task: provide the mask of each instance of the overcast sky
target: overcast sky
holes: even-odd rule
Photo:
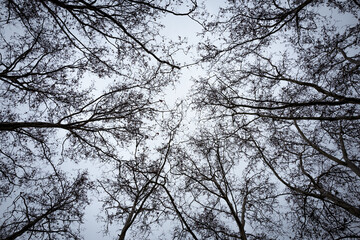
[[[179,52],[174,56],[174,60],[182,65],[190,65],[181,69],[181,74],[173,86],[171,85],[163,90],[163,95],[158,97],[164,99],[170,108],[174,107],[175,103],[179,101],[184,100],[189,96],[191,87],[193,83],[192,79],[207,74],[199,65],[191,65],[194,61],[199,58],[196,48],[201,39],[198,34],[202,29],[200,24],[185,16],[179,16],[169,15],[160,20],[165,27],[160,33],[164,36],[171,40],[177,41],[180,39],[187,39],[189,45],[193,46],[192,50],[186,54]],[[82,226],[82,233],[85,240],[97,240],[102,239],[107,240],[114,239],[123,226],[120,223],[111,225],[111,231],[106,237],[102,233],[104,222],[97,220],[98,214],[102,211],[101,204],[96,200],[95,191],[93,196],[89,196],[93,199],[92,204],[87,207],[84,222]],[[102,177],[106,168],[106,163],[93,162],[85,160],[78,164],[71,162],[65,162],[62,166],[63,169],[74,172],[78,169],[89,169],[90,174],[94,180]],[[211,14],[216,14],[220,4],[224,4],[224,1],[213,0],[205,1],[206,10]],[[194,118],[194,114],[187,105],[187,117],[183,122],[191,130],[195,124]],[[334,13],[333,20],[339,22],[339,28],[342,28],[341,24],[348,23],[356,20],[344,17],[340,20]],[[106,81],[95,81],[97,93],[99,93],[106,89]],[[283,49],[281,44],[273,43],[273,49],[267,54],[275,54]],[[159,229],[159,233],[166,232],[166,228],[171,227],[167,224],[163,224],[161,229]],[[153,239],[156,239],[157,232],[153,232]],[[327,9],[322,9],[324,14],[328,14]],[[134,225],[131,230],[136,232],[136,225]],[[199,5],[202,3],[199,0]]]
[[[193,63],[195,59],[199,57],[196,51],[196,46],[201,40],[197,33],[201,32],[202,28],[199,23],[196,22],[186,16],[180,16],[168,15],[163,19],[161,20],[165,27],[161,32],[161,34],[172,40],[177,41],[179,37],[188,39],[188,44],[194,45],[193,49],[186,55],[181,52],[176,55],[175,61],[180,62],[181,65]],[[169,107],[173,107],[175,103],[186,98],[193,83],[191,79],[206,73],[197,65],[193,65],[181,69],[181,76],[175,84],[175,86],[169,86],[164,91],[164,99],[169,106]],[[85,240],[97,240],[102,239],[107,240],[114,239],[115,233],[104,236],[102,232],[103,223],[97,221],[97,216],[101,208],[101,204],[95,198],[91,205],[87,207],[85,218],[85,223],[83,226],[84,230],[83,232]],[[207,10],[211,13],[216,14],[221,1],[211,0],[206,2]],[[86,163],[82,163],[80,167],[88,166],[89,170],[95,175],[99,173],[99,163],[94,163],[88,162]],[[186,123],[190,125],[189,128],[192,128],[191,123],[193,115],[189,112],[191,108],[188,108]],[[112,228],[115,232],[121,230],[121,226],[114,225]],[[163,232],[164,229],[159,229],[159,232]],[[166,228],[166,223],[163,227]]]

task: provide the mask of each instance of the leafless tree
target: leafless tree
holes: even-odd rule
[[[153,149],[160,134],[155,134],[154,140],[149,136],[144,136],[137,139],[134,144],[134,149],[129,155],[129,157],[118,162],[114,162],[115,166],[99,183],[101,189],[105,194],[103,201],[103,208],[102,219],[105,223],[105,234],[109,233],[109,229],[115,226],[119,234],[117,239],[121,240],[126,239],[130,236],[139,239],[149,239],[154,230],[167,220],[169,216],[168,210],[163,207],[164,201],[168,201],[169,194],[165,192],[169,175],[169,156],[173,150],[174,138],[176,137],[179,125],[173,115],[176,112],[172,112],[172,117],[167,125],[167,129],[163,129],[165,141],[158,148]]]
[[[247,159],[244,146],[238,144],[239,136],[226,136],[226,130],[219,128],[203,130],[195,134],[187,144],[183,145],[183,149],[176,151],[173,162],[172,173],[180,179],[174,194],[178,211],[184,226],[175,232],[176,236],[185,236],[196,239],[270,239],[281,233],[282,223],[279,213],[278,199],[281,195],[276,191],[276,186],[269,178],[269,172],[254,161]]]
[[[189,1],[186,8],[184,1],[174,1],[170,3],[161,1],[86,1],[50,0],[28,1],[6,0],[0,2],[0,92],[0,139],[1,143],[0,154],[1,211],[4,215],[1,230],[2,238],[8,239],[23,238],[35,239],[80,238],[79,231],[67,231],[71,224],[81,223],[82,207],[87,204],[86,192],[91,189],[83,174],[79,174],[73,182],[64,179],[71,178],[69,173],[62,171],[61,166],[62,161],[78,162],[84,159],[97,159],[103,161],[119,161],[119,150],[124,147],[136,136],[144,136],[144,121],[154,117],[161,101],[156,100],[156,94],[165,86],[172,82],[172,77],[177,75],[178,64],[172,59],[172,53],[181,48],[181,43],[173,43],[160,44],[161,40],[167,41],[158,33],[162,26],[157,20],[167,14],[186,16],[195,10],[197,2]],[[9,209],[4,208],[9,201],[13,203]],[[27,188],[29,192],[20,194],[23,188]],[[177,10],[181,8],[186,9],[183,13]],[[35,191],[37,185],[42,187]]]
[[[88,202],[87,195],[87,191],[92,188],[92,183],[88,181],[88,177],[86,173],[81,173],[73,181],[65,180],[63,175],[56,175],[46,176],[46,179],[34,179],[26,184],[27,188],[23,187],[20,189],[24,192],[19,192],[11,202],[8,200],[9,205],[3,215],[3,219],[0,226],[0,237],[5,240],[16,239],[20,237],[29,239],[33,238],[40,239],[61,239],[65,238],[72,239],[79,239],[79,232],[80,228],[79,224],[83,221],[83,209]]]
[[[305,1],[233,1],[221,9],[218,19],[208,24],[207,31],[223,36],[220,40],[221,45],[217,46],[210,41],[202,45],[204,60],[210,64],[209,77],[199,79],[194,100],[198,107],[209,110],[208,118],[222,123],[226,122],[236,129],[237,134],[244,134],[249,145],[249,153],[254,153],[253,158],[263,162],[278,180],[292,193],[287,199],[291,208],[287,214],[289,223],[293,228],[295,238],[312,239],[316,238],[329,239],[360,238],[359,195],[360,171],[359,152],[359,116],[360,106],[359,89],[359,1]]]

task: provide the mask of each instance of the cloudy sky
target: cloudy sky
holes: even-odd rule
[[[264,222],[258,220],[255,215],[279,213],[274,210],[278,206],[292,217],[296,218],[296,214],[300,213],[299,221],[294,223],[295,228],[303,219],[303,212],[308,219],[314,219],[314,224],[319,218],[313,217],[315,210],[326,215],[326,221],[332,217],[337,218],[339,212],[347,217],[340,216],[336,221],[329,220],[328,225],[335,224],[340,230],[346,222],[350,222],[348,229],[355,232],[357,221],[355,217],[348,215],[347,209],[337,209],[338,193],[346,195],[344,199],[356,200],[356,191],[349,191],[349,189],[357,189],[356,183],[358,179],[354,173],[347,169],[348,155],[358,156],[358,150],[355,146],[360,146],[356,135],[358,119],[353,116],[358,110],[357,100],[358,86],[357,69],[359,65],[356,59],[359,53],[357,37],[350,34],[342,39],[346,32],[356,31],[346,25],[358,25],[357,13],[349,14],[353,9],[339,9],[336,4],[332,6],[317,2],[304,1],[292,1],[293,6],[283,8],[272,5],[274,11],[269,18],[263,17],[268,14],[266,9],[260,8],[267,5],[258,6],[258,10],[250,8],[257,2],[245,1],[251,7],[239,9],[235,2],[234,8],[227,10],[231,20],[219,25],[215,33],[222,36],[213,35],[209,42],[218,44],[217,39],[224,37],[223,41],[228,43],[230,47],[216,58],[210,58],[210,63],[193,64],[200,58],[197,46],[205,40],[198,34],[203,30],[201,24],[195,21],[188,16],[175,16],[170,14],[159,20],[164,26],[159,35],[167,38],[168,42],[173,42],[185,40],[184,46],[190,47],[188,52],[179,51],[170,56],[182,66],[178,76],[176,71],[171,71],[171,77],[164,74],[156,74],[158,81],[148,81],[143,89],[143,79],[148,80],[142,73],[147,73],[149,63],[157,57],[140,45],[120,28],[115,37],[121,43],[108,52],[122,52],[116,56],[120,59],[112,58],[110,54],[100,54],[101,59],[105,59],[121,69],[121,71],[114,70],[106,64],[98,64],[94,52],[88,53],[74,44],[65,35],[62,39],[71,46],[67,56],[67,48],[57,47],[53,39],[60,41],[60,37],[48,37],[52,34],[43,34],[42,31],[63,33],[63,29],[54,27],[43,28],[41,24],[28,28],[35,31],[26,32],[26,23],[20,31],[16,24],[21,25],[21,13],[19,18],[14,17],[15,26],[7,23],[12,19],[2,18],[1,27],[2,45],[4,49],[1,49],[1,90],[4,95],[0,97],[5,109],[0,109],[1,113],[2,140],[4,145],[1,149],[3,164],[8,160],[9,166],[13,162],[16,170],[18,162],[13,161],[12,155],[18,156],[20,169],[24,166],[30,169],[38,168],[40,174],[49,174],[60,169],[75,176],[79,170],[88,169],[91,177],[95,182],[109,178],[108,186],[110,190],[114,185],[114,197],[122,190],[126,191],[128,186],[136,185],[130,194],[142,194],[148,183],[153,185],[153,189],[171,187],[178,196],[179,206],[194,206],[195,211],[183,212],[193,224],[201,224],[203,216],[209,216],[215,212],[219,215],[224,214],[220,220],[220,228],[233,224],[237,235],[242,232],[241,225],[232,221],[242,213],[254,221],[254,225],[246,224],[244,229],[251,234],[262,234],[266,229],[255,229]],[[34,62],[39,58],[38,53],[47,55],[52,46],[62,54],[53,56],[59,61],[52,61],[46,62],[41,70],[45,69],[46,74],[30,75],[21,78],[30,81],[23,84],[39,83],[42,78],[39,92],[50,85],[51,92],[57,90],[57,85],[65,84],[65,88],[60,87],[57,96],[63,96],[65,91],[70,91],[65,99],[61,99],[60,103],[47,105],[48,98],[41,99],[21,97],[22,85],[18,88],[16,81],[8,85],[7,79],[15,79],[11,74],[16,74],[31,68]],[[102,190],[90,192],[91,205],[87,207],[82,232],[86,240],[109,239],[114,239],[123,227],[121,223],[124,219],[119,218],[119,222],[110,224],[109,233],[105,236],[103,235],[104,221],[97,221],[104,211],[101,204],[98,200],[99,196],[108,196]],[[90,69],[83,70],[80,66],[77,70],[86,72],[84,76],[78,75],[83,84],[72,92],[70,80],[78,81],[73,71],[69,71],[69,75],[54,75],[48,73],[48,66],[65,64],[66,60],[73,61],[72,57],[80,63],[84,58],[84,65]],[[154,215],[159,213],[163,214],[168,208],[175,219],[178,213],[170,202],[167,191],[163,191],[161,196],[165,199],[160,205],[161,209],[154,207],[153,203],[163,201],[157,197],[153,202],[145,201]],[[327,216],[319,206],[325,204],[321,194],[325,191],[320,184],[314,184],[311,173],[329,189],[327,195],[331,204],[335,201],[336,215],[331,212],[331,216]],[[226,2],[213,0],[209,1],[198,1],[200,11],[207,11],[209,19],[214,18],[220,8],[218,7]],[[24,179],[20,178],[18,188],[12,192],[17,199],[5,196],[1,206],[11,205],[15,208],[22,205],[17,205],[21,198],[26,202],[20,190],[26,185],[20,182]],[[321,192],[320,197],[315,197],[313,205],[309,204],[308,213],[297,205],[299,195],[307,201],[307,190]],[[78,90],[93,85],[95,89],[92,96],[88,95],[81,100],[71,101],[69,105],[67,100],[75,96]],[[174,130],[168,126],[175,126],[181,115],[180,111],[172,116],[173,112],[164,110],[167,104],[168,109],[173,109],[180,101],[184,101],[181,109],[185,112],[181,127]],[[162,90],[159,95],[143,96],[156,91],[154,85],[161,82],[163,76],[167,76],[169,79],[176,78],[174,82]],[[172,234],[168,230],[173,227],[167,217],[164,224],[152,231],[149,238],[156,239],[158,234]],[[335,159],[336,164],[340,162],[344,172],[357,180],[343,183],[338,171],[333,174],[333,161]],[[15,63],[13,69],[5,65],[24,51],[24,46],[32,45],[40,47],[31,49],[30,55],[18,59],[19,64]],[[158,146],[173,146],[170,140],[175,132],[180,134],[176,135],[173,159],[168,161],[165,149]],[[287,17],[290,21],[284,25],[286,30],[281,29],[279,37],[276,31],[269,36],[270,40],[267,44],[268,36],[264,37],[264,45],[260,36],[270,30],[275,30]],[[86,38],[88,32],[84,31],[83,39],[88,40],[94,46],[101,45],[106,37],[101,35],[92,42],[92,38]],[[40,195],[52,200],[49,193],[55,192],[56,187],[46,185]],[[43,1],[33,5],[19,1],[19,5],[23,4],[25,10],[34,8],[45,9]],[[233,215],[234,211],[230,211],[228,201],[224,201],[228,196],[228,190],[232,196],[232,201],[239,210]],[[49,151],[49,158],[45,148],[35,148],[30,139],[34,139],[35,144],[44,143],[53,146]],[[280,213],[276,217],[271,215],[268,227],[285,220]],[[254,13],[262,16],[252,18],[241,14],[237,15],[239,10],[249,10],[250,14]],[[307,189],[297,191],[293,196],[285,190],[292,184],[299,189]],[[196,87],[200,89],[195,100],[191,98],[191,91],[196,91],[192,87],[198,79]],[[289,199],[292,197],[294,211],[290,213],[290,203],[284,201],[283,192]],[[146,157],[138,157],[138,146],[143,147]],[[217,184],[217,178],[224,183],[226,196],[222,195],[221,185]],[[36,32],[39,28],[43,42],[37,44]],[[98,100],[93,101],[92,97],[97,96],[107,91],[111,92]],[[72,131],[72,126],[80,126],[76,131],[83,135],[85,144],[76,132]],[[154,177],[164,179],[167,185],[158,182],[153,182]],[[65,19],[69,16],[67,10],[58,13]],[[32,20],[38,21],[36,13],[29,11]],[[40,120],[48,121],[46,127],[37,125]],[[153,123],[143,127],[137,128],[142,121]],[[37,188],[30,183],[29,194],[29,202],[31,202],[32,187]],[[139,29],[139,34],[144,40],[154,31],[148,32],[145,38]],[[146,182],[138,190],[137,180]],[[289,7],[295,7],[302,11],[300,15]],[[73,155],[61,152],[65,146]],[[48,1],[56,9],[62,9],[54,2]],[[17,140],[17,135],[25,134],[24,140]],[[186,197],[182,198],[184,194],[193,195],[190,202]],[[171,64],[167,63],[160,66],[167,70]],[[321,148],[335,155],[330,158]],[[187,179],[185,186],[177,179]],[[179,225],[185,222],[179,218],[175,220]],[[92,119],[101,114],[100,120],[96,119],[94,125]],[[31,147],[26,151],[22,141]],[[13,184],[5,178],[0,179],[10,185]],[[126,202],[126,208],[130,209],[132,202]],[[132,83],[136,92],[127,88]],[[254,193],[251,200],[247,202],[247,196]],[[110,201],[109,205],[120,203],[116,200]],[[73,32],[82,33],[82,26]],[[210,121],[199,121],[200,114],[205,119]],[[47,204],[47,200],[41,200],[36,203]],[[213,187],[220,195],[208,190]],[[119,185],[115,180],[123,181],[125,185]],[[127,182],[128,178],[132,173],[135,177]],[[136,224],[132,226],[131,231],[136,232]],[[143,113],[143,106],[151,111]],[[34,165],[28,163],[29,159],[34,159]],[[337,40],[336,44],[328,40],[333,38]],[[9,217],[9,221],[16,219],[15,215]],[[74,52],[81,53],[78,60]],[[153,196],[153,191],[151,190],[145,199],[149,196]],[[91,160],[84,159],[93,153]],[[277,204],[272,205],[272,200],[276,198]],[[230,227],[228,232],[224,231],[226,235],[233,231]],[[286,233],[292,236],[292,232],[286,229]],[[219,44],[218,49],[222,48],[226,44]],[[103,70],[111,73],[101,75]],[[350,147],[347,155],[345,145]],[[321,220],[318,226],[326,225]],[[192,232],[183,227],[183,232]],[[267,3],[277,5],[274,0]],[[330,181],[321,180],[329,176]],[[197,234],[202,235],[201,230],[197,229]],[[81,128],[84,121],[87,128]],[[360,6],[357,2],[353,1],[353,5]],[[48,10],[44,10],[44,15],[49,14]],[[59,125],[49,127],[54,122]],[[287,181],[291,183],[275,185]],[[197,110],[192,109],[196,102]],[[200,180],[206,183],[197,185]],[[26,217],[23,217],[23,223],[26,224]],[[286,180],[278,181],[281,176]],[[227,181],[227,177],[231,178],[234,181]],[[39,139],[32,136],[39,136],[44,137]],[[133,163],[140,164],[132,168]],[[312,224],[303,224],[310,228]],[[137,115],[138,105],[141,110]],[[310,136],[311,140],[306,139],[306,135]],[[21,131],[28,129],[30,133]],[[42,166],[47,164],[48,170]],[[112,88],[107,87],[113,82]],[[226,32],[226,37],[220,34]],[[8,125],[16,127],[9,129]],[[164,164],[159,168],[164,158]],[[125,175],[121,169],[126,169]],[[169,171],[174,166],[174,172]],[[145,56],[140,55],[144,50]],[[230,167],[225,171],[224,166]],[[124,195],[125,202],[128,194]],[[33,45],[31,37],[35,39]],[[159,118],[152,118],[155,114]],[[340,125],[336,125],[339,118]],[[11,154],[4,154],[7,150]],[[356,208],[355,204],[349,208]],[[310,236],[314,231],[310,229]],[[50,160],[44,163],[43,159]],[[52,161],[59,165],[54,166]],[[1,212],[7,211],[4,207]],[[281,218],[278,222],[275,217]],[[299,2],[304,3],[298,7]],[[242,20],[237,22],[237,17]],[[148,116],[144,121],[143,116]],[[276,174],[277,169],[281,174]],[[111,178],[113,173],[116,178]],[[340,17],[340,11],[344,11]],[[133,51],[130,55],[127,51]],[[65,79],[62,83],[59,79]],[[193,192],[193,186],[197,189]],[[287,229],[288,223],[284,223]],[[279,226],[279,232],[283,231]],[[47,42],[48,38],[53,41]],[[103,133],[108,135],[104,138]],[[128,209],[123,212],[129,213]],[[82,9],[84,5],[77,8]],[[301,6],[306,7],[304,11]],[[100,150],[96,147],[98,143]],[[90,150],[85,149],[87,145]],[[263,203],[269,201],[268,205]],[[6,0],[0,3],[5,4]],[[126,13],[122,12],[121,17]],[[9,141],[10,137],[14,142]],[[85,19],[89,16],[85,14]],[[220,27],[224,27],[223,32]],[[209,54],[214,52],[209,50]],[[51,85],[51,80],[55,82]],[[33,103],[37,99],[37,104]],[[189,101],[193,101],[192,106]],[[42,182],[45,178],[40,178]],[[249,187],[254,187],[248,191]],[[122,211],[115,207],[117,211]],[[27,211],[22,211],[26,215]],[[352,217],[353,221],[348,221]],[[103,113],[106,117],[102,118]],[[80,41],[80,45],[84,44]],[[326,63],[325,59],[329,59]]]

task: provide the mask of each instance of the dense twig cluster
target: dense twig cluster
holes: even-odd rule
[[[0,9],[0,92],[0,196],[1,206],[0,239],[80,239],[85,207],[89,205],[89,193],[93,192],[103,204],[99,217],[105,233],[117,239],[353,239],[360,238],[360,143],[359,12],[360,4],[357,0],[347,1],[280,0],[266,1],[229,1],[223,4],[215,19],[211,19],[206,7],[193,1],[74,0],[41,0],[31,1],[3,0]],[[179,66],[173,58],[186,42],[173,43],[159,36],[161,25],[159,18],[169,14],[179,17],[188,17],[203,27],[203,40],[198,46],[199,59],[193,61],[204,69],[204,76],[196,80],[190,97],[170,110],[158,94],[178,77]],[[99,177],[84,170],[70,171],[64,163],[75,164],[86,160],[104,164]],[[189,133],[184,125],[187,108],[185,102],[190,102],[199,117],[196,130]]]

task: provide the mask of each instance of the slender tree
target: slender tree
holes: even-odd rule
[[[174,210],[178,211],[184,226],[174,233],[178,236],[184,235],[194,239],[270,239],[282,232],[282,222],[280,218],[278,200],[280,196],[275,184],[271,181],[269,172],[264,169],[262,165],[248,159],[244,146],[239,145],[240,136],[227,135],[227,129],[218,126],[216,128],[204,129],[193,136],[187,144],[183,145],[184,149],[179,149],[174,156],[172,173],[178,177],[182,183],[177,184],[176,192],[177,209],[173,203]],[[182,199],[181,194],[185,195]]]
[[[178,114],[175,112],[171,112],[172,118],[168,124],[162,123],[168,127],[163,129],[165,142],[160,143],[160,146],[155,149],[149,147],[159,145],[159,139],[158,134],[152,136],[141,136],[134,142],[134,150],[126,157],[120,161],[114,162],[115,166],[112,171],[99,182],[101,189],[105,194],[103,201],[103,209],[102,218],[105,223],[105,233],[109,233],[109,229],[116,228],[119,240],[128,239],[128,236],[139,239],[148,239],[159,226],[168,220],[169,214],[167,209],[163,207],[163,203],[168,200],[168,194],[165,192],[169,176],[169,157],[173,149],[174,140],[177,134],[179,126],[173,114]]]
[[[211,64],[211,70],[206,78],[199,79],[194,101],[199,108],[207,108],[210,112],[209,118],[230,124],[247,137],[245,141],[250,144],[248,152],[254,154],[252,158],[262,161],[278,180],[292,193],[287,199],[289,204],[288,221],[293,228],[295,238],[312,239],[316,238],[327,239],[359,238],[359,180],[359,116],[359,30],[358,1],[305,1],[232,1],[222,8],[217,19],[207,25],[207,30],[215,34],[222,33],[219,46],[210,41],[202,45],[204,60]]]
[[[0,89],[1,93],[0,126],[0,159],[1,211],[3,215],[1,223],[1,238],[57,239],[62,237],[76,239],[80,238],[79,231],[67,230],[81,221],[83,206],[87,204],[86,192],[91,189],[86,180],[75,180],[76,189],[71,187],[71,173],[62,171],[61,163],[65,161],[77,162],[83,159],[97,159],[106,162],[119,160],[119,152],[137,136],[144,136],[144,121],[154,117],[161,101],[156,100],[156,95],[163,87],[168,85],[177,74],[178,65],[172,58],[172,53],[181,47],[181,43],[173,44],[158,34],[162,26],[157,20],[167,14],[186,16],[195,10],[196,2],[190,1],[186,7],[184,1],[174,1],[170,3],[159,1],[70,1],[64,0],[46,1],[28,1],[6,0],[0,2]],[[85,179],[81,173],[75,179]],[[26,188],[30,193],[21,193]]]
[[[3,220],[0,226],[0,235],[1,239],[8,240],[21,238],[25,238],[29,239],[33,238],[40,239],[79,239],[79,235],[80,225],[83,220],[83,209],[88,202],[87,191],[92,188],[92,183],[88,181],[88,177],[86,173],[80,173],[75,180],[68,180],[64,179],[64,175],[60,174],[48,176],[46,180],[42,179],[34,179],[26,184],[28,188],[22,188],[22,192],[18,193],[7,208],[3,215]]]

